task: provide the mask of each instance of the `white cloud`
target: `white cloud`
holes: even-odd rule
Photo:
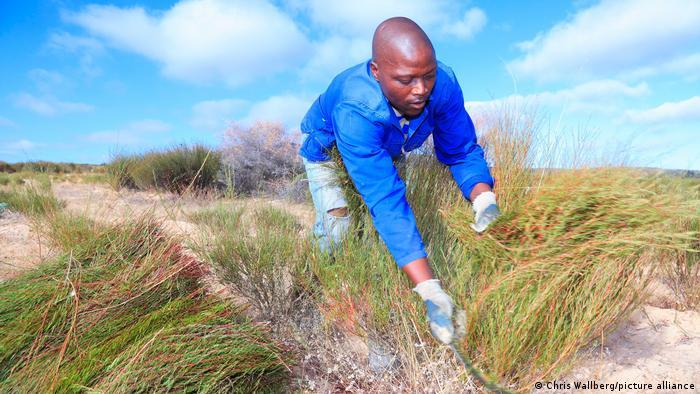
[[[16,125],[14,122],[9,119],[2,116],[0,116],[0,127],[15,127]]]
[[[371,36],[379,23],[384,20],[399,15],[413,19],[420,25],[432,25],[444,19],[443,10],[450,3],[444,0],[438,1],[415,1],[387,0],[383,1],[371,0],[337,1],[331,2],[323,0],[308,0],[305,5],[313,23],[335,34],[339,34],[348,37],[358,36],[367,38]]]
[[[314,24],[323,28],[333,35],[352,37],[370,38],[378,24],[384,20],[396,16],[405,16],[415,21],[427,32],[435,31],[451,34],[459,38],[468,39],[472,36],[466,33],[475,33],[482,28],[486,21],[486,17],[483,11],[477,7],[472,8],[465,13],[460,12],[460,5],[456,2],[445,0],[416,0],[412,1],[394,0],[355,0],[350,2],[315,0],[310,0],[302,2],[294,2],[293,6],[289,7],[296,11],[303,11],[307,13]],[[449,26],[444,32],[445,26]]]
[[[420,25],[433,40],[443,38],[469,40],[485,26],[487,18],[485,12],[475,6],[464,13],[458,3],[445,0],[417,0],[413,1],[391,0],[378,1],[374,0],[357,0],[350,2],[331,2],[320,0],[300,0],[285,4],[290,13],[302,14],[308,18],[320,36],[313,44],[313,54],[301,71],[301,75],[305,80],[327,81],[340,71],[371,57],[371,39],[375,29],[382,21],[398,15],[410,18]]]
[[[15,141],[11,142],[6,145],[6,149],[10,151],[22,151],[31,150],[38,146],[37,145],[37,144],[29,140],[25,139]]]
[[[629,76],[635,78],[640,78],[652,76],[658,74],[673,74],[678,75],[692,81],[700,79],[700,53],[693,53],[693,54],[676,57],[657,65],[649,66],[645,66],[631,72],[630,72]]]
[[[40,90],[48,90],[53,86],[60,85],[66,82],[65,77],[60,73],[40,68],[36,68],[29,71],[28,74],[29,78],[35,83]]]
[[[52,33],[48,43],[48,47],[73,54],[79,55],[79,63],[82,72],[89,77],[99,76],[102,72],[99,66],[96,65],[96,57],[104,53],[104,47],[97,39],[90,37],[75,36],[66,32]]]
[[[246,126],[250,126],[257,121],[276,121],[281,122],[288,128],[293,130],[299,128],[302,119],[313,101],[311,97],[288,94],[272,96],[264,100],[253,103],[247,100],[235,99],[210,100],[197,103],[193,107],[193,115],[190,122],[193,126],[215,131],[225,129],[232,121]]]
[[[371,40],[367,39],[342,37],[336,35],[314,44],[314,55],[300,72],[304,80],[328,81],[340,71],[366,60],[371,57]]]
[[[233,87],[252,80],[256,77],[288,69],[300,64],[309,57],[309,43],[291,19],[267,1],[183,0],[164,12],[150,14],[141,7],[122,8],[111,6],[90,5],[80,12],[62,14],[64,20],[82,27],[92,34],[105,40],[109,45],[145,56],[162,64],[163,73],[172,77],[194,82],[208,82],[222,80]]]
[[[288,128],[293,130],[299,129],[301,121],[311,105],[313,98],[309,98],[290,95],[284,95],[280,96],[274,96],[253,105],[246,116],[238,121],[244,124],[249,125],[258,120],[275,121],[280,121]]]
[[[454,22],[445,26],[443,30],[446,33],[466,41],[472,38],[483,29],[487,22],[486,14],[480,9],[475,7],[466,11],[462,20]]]
[[[96,38],[78,36],[65,32],[60,32],[51,34],[48,45],[51,47],[64,50],[73,53],[83,50],[88,50],[92,52],[99,52],[103,50],[103,46]]]
[[[615,112],[617,109],[614,104],[624,98],[631,98],[644,96],[650,94],[650,90],[647,84],[643,82],[635,85],[629,85],[617,80],[604,79],[592,81],[580,84],[571,88],[552,91],[546,91],[525,95],[513,95],[503,98],[486,101],[471,101],[464,104],[469,111],[492,111],[500,108],[505,104],[520,103],[528,105],[563,106],[570,112]]]
[[[171,129],[170,125],[159,120],[146,119],[130,123],[118,129],[98,131],[85,136],[84,139],[91,142],[105,143],[119,145],[138,145],[144,142],[146,135],[165,132]]]
[[[190,123],[193,127],[211,130],[219,130],[224,129],[233,118],[235,114],[240,112],[242,108],[250,107],[248,101],[237,99],[223,99],[221,100],[209,100],[196,103],[193,107],[193,112]]]
[[[169,9],[161,12],[152,12],[141,7],[123,7],[90,5],[78,12],[63,12],[63,20],[82,27],[92,36],[86,39],[66,34],[52,36],[53,45],[69,48],[101,48],[102,43],[147,57],[161,64],[163,73],[168,76],[192,82],[204,82],[223,81],[234,87],[274,73],[301,68],[300,74],[304,79],[325,80],[344,68],[368,58],[371,52],[371,35],[381,21],[396,15],[407,16],[419,23],[431,36],[469,40],[485,26],[487,18],[483,10],[474,7],[466,11],[457,3],[446,0],[419,0],[407,2],[400,0],[358,0],[351,2],[329,2],[321,0],[296,0],[281,3],[282,10],[276,7],[277,2],[266,0],[247,2],[240,0],[182,0]],[[315,39],[310,38],[313,31]]]
[[[13,96],[13,99],[15,106],[27,109],[38,114],[50,116],[73,112],[87,112],[93,110],[94,107],[88,104],[77,102],[61,101],[51,97],[40,98],[25,92],[21,92]]]
[[[696,122],[700,121],[700,96],[695,96],[685,100],[674,102],[667,102],[656,107],[644,110],[631,110],[625,111],[624,119],[630,122],[636,123],[651,124],[687,122]]]
[[[693,50],[700,36],[700,2],[693,0],[669,0],[662,3],[655,0],[621,0],[617,1],[604,1],[580,11],[567,21],[559,23],[546,32],[538,34],[534,39],[517,45],[525,54],[508,65],[517,73],[540,80],[552,80],[617,75],[621,73],[666,62],[670,58],[686,55],[688,50]]]

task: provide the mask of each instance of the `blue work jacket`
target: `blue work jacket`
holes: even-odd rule
[[[301,132],[310,135],[300,148],[300,155],[313,162],[330,161],[328,150],[337,145],[345,167],[368,208],[376,229],[400,267],[426,255],[423,242],[416,225],[416,221],[405,195],[405,185],[398,175],[392,159],[421,146],[432,132],[437,159],[449,167],[455,181],[467,200],[473,187],[482,182],[494,186],[481,146],[477,142],[473,122],[465,109],[462,91],[452,70],[439,61],[435,85],[427,103],[420,115],[410,120],[406,135],[402,129],[397,116],[370,71],[370,60],[343,71],[334,78],[327,90],[314,101],[301,123]]]

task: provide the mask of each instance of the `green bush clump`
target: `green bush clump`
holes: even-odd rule
[[[302,227],[294,217],[282,210],[270,207],[255,209],[247,216],[242,208],[221,206],[195,213],[192,220],[207,226],[207,244],[201,248],[201,254],[206,256],[223,281],[231,285],[236,293],[246,298],[256,309],[259,316],[274,323],[283,322],[289,315],[297,286],[296,277],[306,264],[309,248],[304,238],[300,236]]]
[[[185,146],[184,144],[161,151],[154,151],[137,155],[120,155],[114,158],[107,166],[107,171],[110,177],[110,182],[115,189],[124,187],[145,190],[163,190],[178,193],[183,193],[190,190],[200,190],[214,187],[221,167],[221,157],[219,153],[201,145]]]
[[[136,156],[117,155],[106,165],[109,184],[116,190],[120,190],[122,188],[136,189],[136,185],[129,171],[130,167],[136,160]]]
[[[272,338],[265,327],[254,324],[243,315],[241,309],[206,293],[201,280],[208,268],[185,251],[178,240],[164,234],[157,223],[147,217],[106,227],[83,217],[57,213],[47,216],[46,232],[63,251],[61,255],[20,276],[0,283],[0,392],[199,392],[206,393],[264,391],[282,391],[287,379],[289,358],[286,349]]]
[[[11,210],[32,216],[38,216],[54,212],[63,207],[64,203],[60,201],[45,187],[41,188],[30,186],[24,187],[14,187],[7,190],[0,190],[0,201],[8,204]]]

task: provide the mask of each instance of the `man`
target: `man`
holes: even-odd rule
[[[451,69],[436,60],[433,47],[425,32],[414,22],[402,16],[383,21],[375,31],[372,43],[372,60],[341,72],[312,105],[302,122],[301,129],[305,137],[300,150],[306,170],[316,213],[315,233],[320,248],[329,252],[348,230],[349,212],[341,190],[333,181],[333,170],[322,164],[331,160],[327,151],[336,145],[346,168],[369,210],[375,227],[399,266],[407,275],[426,304],[431,330],[436,338],[447,345],[454,335],[452,320],[453,303],[432,274],[414,216],[406,200],[404,184],[398,175],[392,160],[420,146],[432,132],[436,155],[439,161],[449,166],[454,179],[465,197],[471,201],[476,217],[472,228],[481,233],[499,214],[494,194],[491,190],[493,183],[481,148],[477,143],[473,124],[465,109],[462,91]]]

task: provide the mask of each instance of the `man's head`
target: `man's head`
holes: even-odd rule
[[[378,81],[384,94],[395,108],[408,117],[415,117],[421,113],[434,86],[437,72],[437,65],[432,44],[423,30],[413,21],[404,17],[395,17],[386,20],[379,25],[375,31],[372,43],[372,53],[371,72]]]

